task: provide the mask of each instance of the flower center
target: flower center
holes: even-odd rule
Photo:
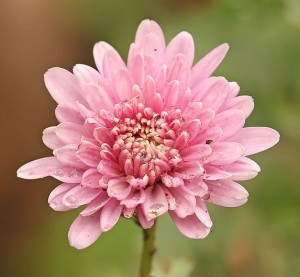
[[[156,113],[150,108],[145,108],[143,104],[139,102],[138,107],[138,112],[131,114],[123,111],[115,120],[116,123],[111,132],[115,138],[113,146],[113,153],[118,159],[120,166],[123,168],[126,175],[127,182],[136,188],[141,188],[150,185],[159,180],[162,173],[172,171],[182,160],[179,152],[174,146],[175,141],[179,133],[181,133],[181,121],[180,110],[177,111],[177,115],[173,110],[171,113],[166,112]],[[132,105],[132,109],[136,105]]]

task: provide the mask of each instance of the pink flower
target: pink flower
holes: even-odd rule
[[[210,77],[229,49],[227,44],[220,45],[193,66],[194,46],[192,36],[186,32],[181,32],[166,46],[162,30],[155,21],[145,20],[139,26],[134,43],[130,47],[127,66],[113,47],[104,42],[96,43],[93,52],[98,71],[86,65],[76,65],[71,73],[61,68],[52,68],[45,75],[45,83],[51,95],[58,104],[55,113],[59,122],[57,126],[46,128],[43,133],[43,142],[53,150],[53,156],[40,159],[27,163],[18,170],[18,176],[27,180],[51,176],[64,183],[54,189],[49,197],[50,207],[57,211],[66,211],[86,205],[72,224],[68,236],[71,245],[80,249],[90,246],[101,234],[113,228],[121,215],[127,218],[136,216],[142,228],[150,228],[157,217],[168,212],[182,234],[190,238],[205,238],[213,225],[204,202],[210,202],[227,207],[237,207],[247,202],[248,192],[236,182],[254,178],[260,170],[259,166],[247,156],[266,150],[278,142],[280,136],[275,130],[264,127],[243,127],[254,106],[252,98],[248,96],[237,96],[240,87],[234,82],[228,82],[224,77]]]

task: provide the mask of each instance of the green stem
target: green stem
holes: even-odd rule
[[[147,229],[142,229],[143,231],[143,247],[141,260],[140,269],[140,277],[150,277],[151,275],[152,262],[153,260],[154,254],[156,250],[155,245],[155,235],[156,221],[153,226],[151,228]]]

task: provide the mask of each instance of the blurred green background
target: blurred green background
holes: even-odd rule
[[[232,209],[208,205],[214,224],[213,231],[205,240],[191,240],[181,235],[167,215],[160,218],[157,237],[158,251],[156,257],[157,272],[171,270],[174,261],[180,264],[181,269],[192,267],[190,276],[300,276],[300,189],[298,177],[300,156],[300,0],[230,0],[226,1],[194,0],[127,0],[89,0],[85,1],[57,0],[0,0],[1,105],[1,176],[0,197],[1,219],[0,276],[34,276],[52,277],[137,276],[141,246],[141,231],[130,221],[122,219],[113,230],[101,236],[97,242],[87,249],[79,251],[69,247],[67,239],[68,228],[78,212],[56,213],[48,207],[47,196],[58,183],[52,179],[30,181],[20,180],[15,177],[16,168],[26,162],[52,153],[41,142],[41,133],[44,128],[56,124],[54,113],[55,104],[44,87],[43,75],[47,68],[58,66],[70,69],[78,62],[94,66],[92,58],[92,47],[97,41],[104,40],[113,45],[125,59],[139,22],[146,18],[155,19],[162,27],[168,41],[179,32],[185,30],[193,35],[196,46],[196,59],[200,58],[217,45],[227,41],[231,47],[228,55],[216,73],[240,84],[242,94],[253,95],[256,106],[254,112],[247,122],[247,126],[270,126],[281,132],[281,140],[278,145],[265,153],[252,157],[261,165],[262,171],[254,180],[243,183],[250,193],[249,202],[241,208]]]

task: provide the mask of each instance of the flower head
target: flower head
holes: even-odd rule
[[[157,217],[168,212],[182,234],[191,238],[205,238],[213,225],[204,202],[209,202],[228,207],[240,206],[247,201],[248,192],[236,182],[253,178],[260,170],[259,166],[247,156],[263,151],[277,143],[280,137],[275,130],[263,127],[243,127],[254,106],[252,98],[248,96],[237,96],[240,87],[234,82],[228,82],[224,77],[210,77],[229,49],[227,44],[220,45],[193,66],[194,48],[192,36],[186,32],[180,33],[166,46],[162,30],[156,22],[145,19],[138,28],[135,40],[130,47],[127,65],[113,47],[102,41],[94,46],[94,56],[98,71],[86,65],[76,65],[71,73],[61,68],[52,68],[45,75],[45,83],[50,93],[58,105],[55,112],[59,125],[44,129],[43,141],[53,152],[53,156],[29,162],[18,170],[18,176],[27,180],[51,176],[64,183],[54,189],[49,197],[50,207],[57,211],[65,211],[86,205],[72,224],[69,233],[70,244],[77,248],[84,248],[92,244],[100,235],[114,227],[121,215],[127,218],[135,216],[143,228],[150,228]]]

